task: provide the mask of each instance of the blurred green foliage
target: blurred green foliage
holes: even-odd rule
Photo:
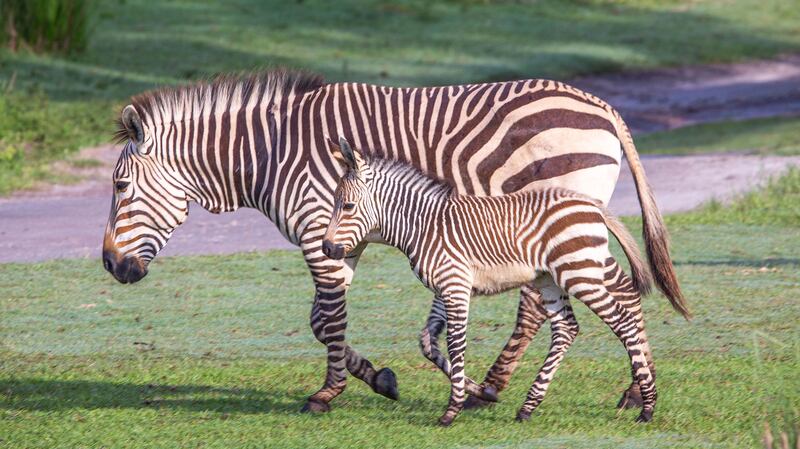
[[[22,49],[30,49],[36,52],[46,52],[69,53],[83,51],[88,44],[90,31],[90,18],[94,0],[1,0],[0,7],[5,44],[13,50]]]

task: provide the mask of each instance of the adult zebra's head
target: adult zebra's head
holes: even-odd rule
[[[345,164],[347,171],[340,180],[334,194],[334,204],[331,219],[326,231],[323,241],[323,251],[325,255],[333,259],[342,259],[356,247],[370,232],[378,230],[378,217],[376,200],[372,190],[372,185],[374,178],[374,173],[362,155],[358,152],[353,150],[344,138],[340,138],[339,146],[333,146],[333,155]]]
[[[102,257],[104,268],[122,283],[134,283],[146,276],[148,264],[165,245],[175,229],[184,222],[188,214],[188,201],[186,192],[174,169],[170,169],[164,158],[163,141],[155,137],[150,126],[144,122],[134,106],[128,104],[121,114],[119,136],[127,142],[120,156],[113,174],[114,190],[109,218],[105,232]]]

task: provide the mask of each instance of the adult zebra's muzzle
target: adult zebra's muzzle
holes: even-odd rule
[[[346,253],[344,245],[338,244],[334,244],[331,240],[325,239],[322,244],[322,252],[328,257],[335,260],[340,260],[344,258]]]
[[[147,275],[147,268],[137,258],[127,257],[118,260],[117,256],[113,251],[103,250],[103,265],[106,270],[113,275],[116,280],[123,284],[130,283],[135,283]]]

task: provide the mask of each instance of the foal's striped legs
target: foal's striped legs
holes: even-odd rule
[[[517,420],[521,421],[529,419],[531,414],[544,398],[550,384],[567,351],[580,331],[568,298],[566,295],[557,296],[554,300],[545,296],[545,307],[548,312],[547,318],[550,320],[552,333],[550,350],[531,387],[522,408],[518,411]]]
[[[488,372],[481,386],[484,393],[496,397],[499,392],[506,387],[514,371],[531,341],[547,318],[547,312],[540,292],[531,285],[523,285],[520,290],[520,299],[518,308],[516,324],[512,334],[497,359]],[[466,408],[484,405],[479,394],[477,397],[471,396],[467,401]]]
[[[446,322],[446,312],[443,299],[438,294],[434,299],[431,310],[426,324],[421,332],[419,342],[421,351],[424,356],[438,367],[446,376],[450,377],[450,362],[440,351],[438,345],[438,338],[445,326]],[[470,397],[477,397],[489,402],[497,402],[497,397],[486,393],[481,386],[467,376],[465,379],[465,388]]]
[[[601,278],[595,278],[586,274],[588,269],[581,273],[581,278],[572,278],[576,281],[571,283],[569,279],[561,282],[568,292],[583,302],[605,322],[624,345],[630,358],[632,374],[639,386],[643,401],[642,411],[636,420],[640,422],[651,421],[657,396],[654,377],[651,372],[645,354],[650,352],[649,343],[639,340],[640,328],[633,315],[608,292]]]
[[[495,362],[487,373],[481,385],[484,397],[487,393],[496,398],[499,392],[506,388],[528,345],[547,318],[547,313],[544,307],[542,294],[534,287],[525,285],[521,290],[521,296],[516,325],[511,336]],[[604,284],[613,297],[632,314],[639,327],[639,339],[647,348],[645,355],[653,377],[655,377],[655,368],[645,329],[640,294],[633,284],[630,277],[623,271],[614,258],[610,257],[604,263]],[[621,408],[639,408],[643,404],[638,382],[635,378],[624,392],[617,406]],[[464,408],[482,407],[488,404],[479,395],[469,397]]]

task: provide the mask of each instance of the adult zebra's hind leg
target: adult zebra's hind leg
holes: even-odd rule
[[[541,293],[531,285],[525,285],[521,287],[516,324],[512,334],[497,359],[487,373],[481,385],[482,395],[470,395],[465,404],[465,409],[482,407],[492,403],[485,400],[480,396],[494,397],[495,402],[499,399],[497,394],[506,387],[519,362],[531,341],[547,318],[547,314]]]
[[[442,298],[437,295],[435,297],[425,326],[421,332],[419,342],[421,351],[424,356],[438,367],[446,376],[450,377],[450,364],[447,358],[442,355],[438,346],[438,338],[445,326],[447,319],[445,306]],[[482,387],[470,378],[465,376],[465,384],[466,392],[472,397],[480,398],[479,400],[489,403],[497,401],[497,395],[484,394]]]

